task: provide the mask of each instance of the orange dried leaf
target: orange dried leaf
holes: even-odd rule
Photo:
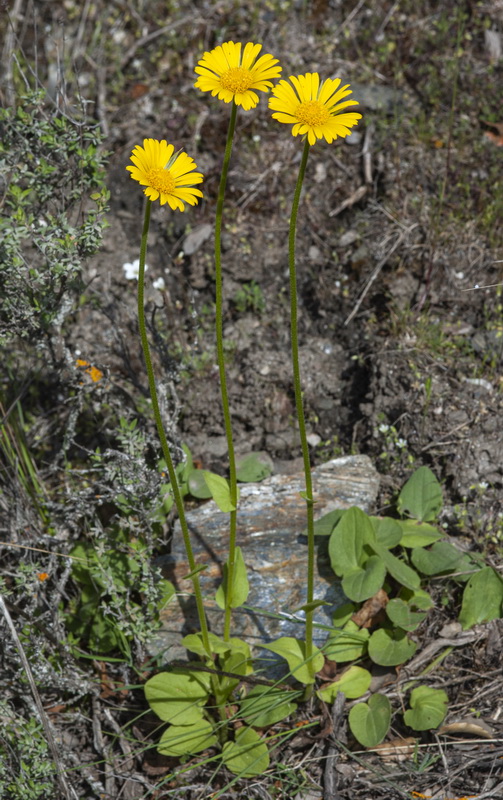
[[[365,601],[362,606],[351,618],[354,623],[360,627],[368,628],[379,622],[378,616],[386,606],[389,599],[387,593],[381,588],[374,596]]]
[[[492,131],[484,131],[484,135],[492,142],[497,146],[503,146],[503,123],[484,122],[485,124],[494,129],[495,129],[496,133]]]
[[[416,747],[416,739],[413,737],[397,738],[388,742],[384,742],[370,749],[375,752],[385,761],[390,762],[400,762],[406,760],[414,755]],[[426,797],[418,793],[412,792],[412,797],[423,798]]]

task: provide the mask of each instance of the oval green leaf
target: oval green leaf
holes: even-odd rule
[[[397,521],[389,517],[370,517],[373,526],[377,541],[382,545],[389,549],[393,548],[399,543],[402,536],[402,529]]]
[[[342,663],[355,660],[362,657],[366,654],[369,637],[370,635],[368,629],[364,628],[360,629],[351,619],[344,626],[343,630],[336,630],[330,633],[323,648],[324,655],[331,660]]]
[[[212,494],[205,480],[205,471],[201,469],[192,469],[188,475],[187,486],[189,491],[192,496],[198,499],[208,499],[212,497]]]
[[[270,464],[270,458],[263,452],[252,452],[236,460],[237,480],[241,482],[257,482],[261,481],[270,475],[272,471]]]
[[[322,517],[314,522],[314,530],[315,536],[330,536],[346,511],[346,509],[335,509],[322,516]],[[302,532],[307,535],[307,528]]]
[[[462,553],[455,547],[447,541],[441,541],[434,544],[431,549],[417,548],[413,549],[411,553],[411,559],[415,567],[421,572],[426,575],[434,575],[451,572],[455,571],[462,558]]]
[[[402,534],[399,543],[402,547],[412,548],[429,546],[444,536],[432,525],[412,519],[406,520],[402,520],[397,523],[401,530]]]
[[[373,528],[369,518],[362,510],[356,507],[350,507],[343,516],[330,537],[328,550],[332,568],[339,577],[362,566],[367,557],[362,547],[367,543],[374,541],[375,537]]]
[[[386,548],[378,543],[370,545],[370,546],[382,560],[386,568],[395,580],[404,586],[410,589],[417,589],[420,585],[420,579],[418,574],[400,559],[395,556]]]
[[[291,692],[277,686],[268,687],[258,686],[253,688],[240,704],[241,715],[249,725],[260,728],[272,725],[284,719],[296,711],[298,705],[291,700],[292,696],[297,697],[297,693]]]
[[[412,605],[399,598],[395,598],[388,603],[386,607],[386,614],[394,625],[409,632],[415,630],[427,616],[427,611],[416,611]]]
[[[213,732],[213,727],[210,722],[204,719],[201,719],[189,725],[171,725],[163,734],[157,747],[158,752],[164,755],[174,757],[196,754],[210,747],[214,746],[219,742]]]
[[[379,556],[374,555],[367,559],[363,567],[359,567],[348,572],[344,576],[342,582],[342,588],[346,596],[353,601],[360,602],[374,596],[384,584],[386,573],[386,568],[382,560]]]
[[[228,480],[221,476],[204,469],[204,476],[207,486],[210,491],[214,501],[222,512],[228,512],[236,510],[236,506],[231,502],[230,487]],[[239,491],[238,493],[238,500],[239,498]]]
[[[249,778],[261,774],[269,768],[270,759],[267,746],[256,731],[248,727],[242,727],[236,731],[236,738],[234,742],[226,742],[223,748],[222,758],[223,762],[232,773],[244,778]]]
[[[465,631],[476,624],[486,622],[499,618],[503,615],[503,582],[499,575],[490,567],[485,567],[471,577],[464,589],[459,621]]]
[[[182,723],[188,725],[199,721],[202,716],[202,709],[208,698],[209,694],[210,676],[203,673],[195,674],[178,669],[174,669],[168,672],[159,673],[148,680],[144,687],[145,696],[149,705],[161,720],[178,724]]]
[[[441,485],[431,470],[427,466],[422,466],[413,473],[402,489],[399,495],[397,505],[399,513],[425,522],[435,520],[442,507],[443,502]]]
[[[372,678],[370,672],[358,666],[353,665],[344,672],[338,680],[316,693],[319,697],[326,702],[333,702],[340,691],[349,699],[355,699],[365,694],[368,690],[370,686]]]
[[[445,717],[447,711],[448,697],[445,691],[431,688],[425,686],[421,686],[411,691],[410,704],[410,708],[404,713],[404,720],[406,724],[415,730],[420,731],[437,728],[441,724]]]
[[[362,703],[358,704],[351,709],[349,715],[349,725],[353,734],[360,744],[366,747],[374,747],[380,743],[384,738],[390,727],[391,713],[391,706],[387,697],[379,694],[375,694],[370,697],[368,703]]]
[[[379,629],[370,636],[368,647],[368,651],[371,658],[375,663],[384,666],[395,666],[403,663],[410,659],[417,649],[417,645],[408,639],[405,631],[398,629],[389,630],[385,629]]]

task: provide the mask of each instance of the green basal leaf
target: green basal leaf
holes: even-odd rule
[[[415,730],[420,731],[437,728],[443,721],[447,712],[448,701],[448,697],[445,691],[430,688],[426,686],[421,686],[411,691],[410,702],[410,708],[404,713],[404,720],[406,724]]]
[[[261,738],[257,732],[248,727],[242,727],[236,731],[236,737],[234,742],[226,742],[223,748],[222,760],[228,769],[234,774],[244,778],[249,778],[263,773],[268,769],[270,762],[269,752],[266,744]]]
[[[402,489],[399,495],[397,505],[399,513],[426,522],[436,519],[442,507],[443,502],[441,485],[431,470],[427,466],[422,466],[413,473]]]
[[[330,633],[323,648],[324,655],[331,660],[342,663],[355,660],[362,657],[366,654],[368,642],[370,635],[368,629],[364,628],[359,628],[350,618],[345,624],[343,630],[336,630]]]
[[[346,511],[345,509],[337,509],[332,511],[331,511],[324,515],[319,519],[314,522],[314,532],[315,536],[330,536]],[[307,534],[307,529],[303,531],[304,535]]]
[[[365,600],[375,595],[384,584],[386,573],[386,568],[382,560],[379,556],[375,555],[367,559],[363,567],[359,567],[350,571],[345,573],[342,582],[342,588],[346,596],[353,601],[360,602]]]
[[[465,631],[474,625],[503,617],[503,579],[490,567],[485,567],[471,577],[464,589],[459,621]]]
[[[214,500],[220,510],[225,513],[236,510],[236,508],[231,501],[230,488],[229,482],[221,476],[204,469],[204,478]],[[238,500],[239,498],[239,491],[238,493]]]
[[[360,697],[366,693],[370,686],[372,677],[369,671],[355,665],[348,668],[341,676],[338,680],[316,693],[319,697],[326,702],[330,703],[334,701],[338,693],[341,692],[349,699],[355,699]]]
[[[443,534],[430,524],[411,519],[397,521],[402,533],[399,543],[402,547],[412,548],[429,546],[443,537]]]
[[[212,493],[207,484],[205,478],[205,471],[200,469],[192,469],[187,478],[187,486],[188,490],[192,496],[198,499],[208,499],[212,497]]]
[[[358,606],[354,603],[345,603],[337,608],[332,617],[332,623],[335,628],[341,628],[350,620],[352,616],[357,610]]]
[[[456,571],[462,558],[462,553],[455,547],[447,541],[441,541],[434,544],[431,549],[417,548],[413,549],[411,553],[411,559],[415,567],[422,573],[426,575],[434,575]]]
[[[420,587],[420,578],[417,573],[401,560],[392,554],[388,549],[377,543],[370,545],[370,546],[382,560],[386,568],[393,578],[406,587],[410,589],[415,589]]]
[[[157,747],[158,752],[166,756],[177,757],[195,754],[207,749],[218,744],[217,738],[213,732],[213,727],[209,721],[204,719],[200,719],[188,725],[171,725],[163,734]]]
[[[414,610],[414,603],[410,604],[399,598],[389,601],[386,607],[386,614],[395,626],[410,632],[416,629],[427,616],[427,612]]]
[[[252,452],[236,460],[237,480],[240,482],[257,482],[261,481],[270,475],[272,471],[266,455],[262,452]]]
[[[406,632],[400,629],[396,629],[390,630],[381,628],[375,631],[370,637],[368,647],[369,656],[375,663],[384,666],[394,666],[402,664],[411,658],[414,654],[417,648],[416,644],[408,639]]]
[[[177,725],[189,725],[201,720],[204,706],[208,699],[210,688],[210,675],[202,672],[194,673],[176,668],[175,669],[155,675],[146,682],[144,689],[147,702],[160,719],[166,722],[171,722]]]
[[[277,687],[270,687],[258,686],[253,688],[240,704],[240,713],[248,725],[259,728],[270,726],[284,719],[294,713],[298,705],[292,701],[292,696],[297,698],[297,693]]]
[[[368,629],[364,628],[360,628],[350,619],[344,626],[343,631],[335,631],[329,634],[325,645],[323,651],[328,658],[337,662],[344,663],[364,657],[367,653],[368,643],[370,636]]]
[[[388,731],[390,726],[391,716],[391,706],[390,702],[386,696],[378,694],[374,694],[369,699],[368,703],[362,703],[358,704],[351,709],[349,715],[349,725],[351,730],[357,741],[365,747],[374,747],[382,742]]]
[[[292,637],[282,637],[275,641],[267,645],[261,644],[260,647],[267,649],[281,656],[287,661],[290,671],[296,680],[304,684],[310,684],[314,682],[314,678],[311,676],[308,665],[306,662],[305,647],[305,642]],[[323,668],[324,658],[321,652],[317,647],[313,646],[313,660],[314,674]]]
[[[230,603],[230,608],[237,608],[245,603],[249,592],[249,585],[246,567],[243,557],[241,548],[239,546],[235,548],[235,559],[233,575],[233,588]],[[228,591],[227,580],[229,565],[228,560],[224,566],[224,575],[223,580],[216,593],[215,598],[217,604],[223,611],[226,607],[226,598]]]
[[[375,534],[369,517],[360,509],[355,506],[346,511],[330,537],[328,550],[332,568],[337,576],[342,576],[362,566],[368,556],[363,548],[367,543],[375,541]]]
[[[398,522],[390,517],[378,517],[372,516],[370,518],[375,534],[377,542],[386,548],[391,549],[399,543],[402,536],[402,531]]]

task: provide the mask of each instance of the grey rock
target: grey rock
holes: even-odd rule
[[[183,242],[182,249],[187,256],[193,255],[196,251],[197,252],[207,239],[211,236],[213,229],[212,225],[205,223],[194,228],[185,238]]]
[[[276,474],[259,483],[242,485],[238,514],[238,545],[242,548],[250,585],[250,591],[246,606],[233,611],[232,633],[255,645],[286,635],[304,638],[302,614],[291,614],[305,602],[307,558],[307,548],[304,533],[306,525],[306,505],[300,493],[305,488],[303,471],[293,475]],[[313,469],[312,473],[315,496],[315,519],[331,511],[356,505],[367,511],[375,502],[379,484],[378,473],[367,456],[349,456],[332,460]],[[197,565],[203,564],[207,567],[200,575],[210,629],[221,636],[223,624],[223,613],[214,602],[214,594],[221,581],[222,571],[228,550],[228,515],[220,511],[212,500],[187,514]],[[192,582],[186,578],[189,571],[180,528],[177,522],[171,556],[167,557],[163,565],[165,576],[174,582],[178,595],[162,613],[162,625],[149,649],[153,653],[163,652],[168,660],[184,657],[186,653],[180,643],[182,635],[199,629],[192,592]],[[317,609],[317,622],[329,625],[334,608],[342,602],[342,594],[326,559],[322,554],[324,539],[317,552],[316,598],[325,600],[332,605]],[[326,631],[316,629],[315,641],[321,645],[326,637]]]

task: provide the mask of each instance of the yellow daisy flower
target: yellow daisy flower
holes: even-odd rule
[[[125,168],[131,173],[131,177],[145,187],[144,192],[153,202],[159,198],[161,206],[168,202],[171,209],[185,210],[184,202],[194,206],[203,195],[201,191],[192,187],[203,181],[203,174],[192,171],[198,168],[193,159],[184,152],[174,153],[174,146],[164,140],[144,139],[143,146],[138,145],[132,150],[131,160],[134,166],[130,165]]]
[[[233,100],[245,110],[249,110],[257,105],[259,98],[254,90],[267,92],[273,86],[272,79],[278,78],[282,69],[278,64],[278,60],[269,54],[262,55],[257,61],[257,57],[263,45],[247,42],[241,55],[242,44],[230,41],[218,46],[209,52],[205,52],[195,69],[196,73],[200,76],[194,86],[202,91],[208,92],[229,104]]]
[[[274,88],[268,105],[274,112],[271,117],[281,122],[294,125],[291,132],[294,136],[306,134],[310,145],[316,144],[317,139],[325,138],[329,144],[338,137],[345,137],[350,133],[350,129],[361,118],[361,114],[352,112],[341,114],[342,109],[352,105],[358,105],[358,101],[352,100],[341,101],[350,94],[349,84],[340,87],[341,79],[327,79],[320,84],[319,73],[307,73],[303,75],[289,77],[291,84],[286,80],[281,80]]]

